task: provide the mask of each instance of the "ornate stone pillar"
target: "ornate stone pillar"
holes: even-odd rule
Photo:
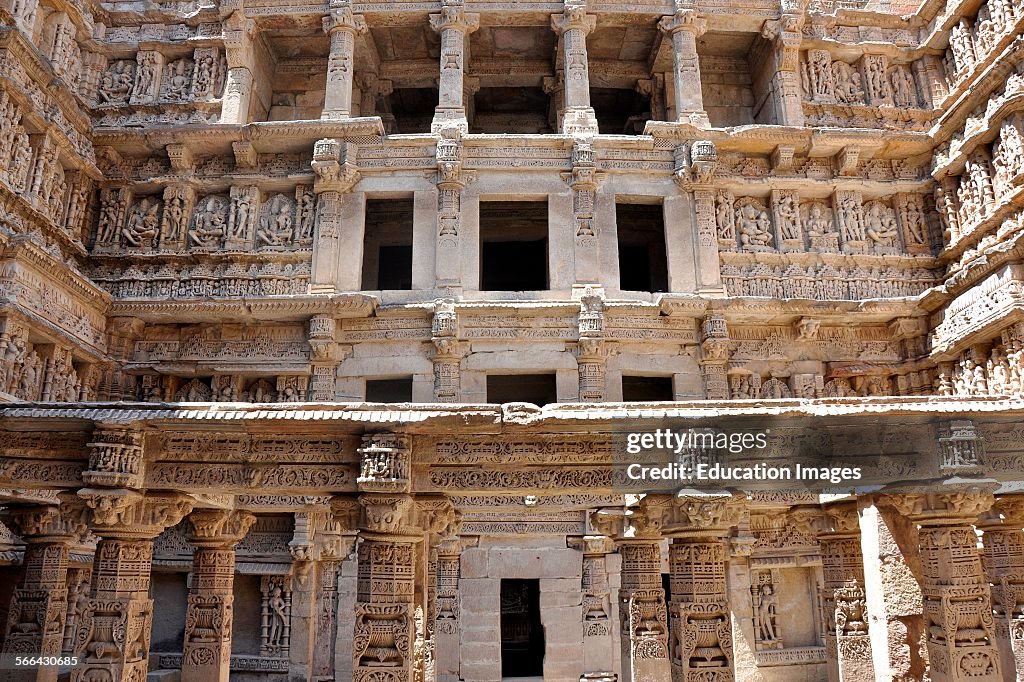
[[[768,74],[771,78],[770,89],[775,108],[776,117],[774,123],[789,126],[804,126],[799,67],[799,55],[802,36],[803,14],[800,14],[784,14],[779,20],[768,20],[762,30],[762,36],[773,43],[772,63]]]
[[[438,193],[437,244],[435,263],[435,286],[453,295],[462,289],[462,279],[460,236],[462,229],[461,207],[463,190],[472,179],[472,173],[462,170],[463,150],[460,127],[452,125],[441,129],[435,156],[437,168],[436,183]]]
[[[453,299],[439,299],[435,301],[432,325],[432,339],[435,349],[432,359],[434,374],[434,397],[437,402],[458,402],[461,394],[460,385],[460,375],[461,351],[457,336],[457,317]]]
[[[977,527],[983,530],[983,564],[991,589],[995,621],[994,625],[1004,678],[1008,680],[1024,680],[1024,530],[1024,496],[1015,495],[997,498],[992,510],[981,517]]]
[[[702,324],[702,332],[703,336],[701,365],[704,378],[706,397],[710,400],[729,400],[729,388],[727,374],[727,368],[729,356],[729,339],[727,325],[725,319],[718,315],[709,315]]]
[[[367,31],[365,20],[360,16],[353,13],[350,0],[342,0],[338,2],[332,2],[330,14],[323,19],[323,30],[330,36],[330,50],[328,60],[325,101],[321,119],[340,119],[349,118],[352,113],[354,73],[355,69],[354,56],[356,36]]]
[[[584,402],[601,402],[605,400],[607,387],[606,374],[606,362],[609,351],[603,336],[604,308],[604,301],[601,295],[595,293],[588,287],[581,299],[581,307],[578,320],[579,339],[577,347],[577,354],[579,390],[579,401]]]
[[[133,490],[86,488],[78,493],[91,510],[90,528],[100,539],[96,549],[90,598],[78,628],[75,653],[79,656],[81,665],[72,670],[71,682],[91,682],[95,680],[143,680],[147,675],[154,602],[149,597],[153,539],[166,529],[179,523],[192,509],[192,499],[177,493],[141,493]]]
[[[441,44],[440,58],[439,103],[436,108],[431,127],[433,133],[448,125],[457,125],[464,133],[468,132],[467,112],[464,101],[464,80],[466,72],[466,59],[467,55],[466,36],[479,28],[479,14],[464,12],[464,0],[442,0],[441,14],[430,14],[430,24],[432,29],[440,34]]]
[[[15,590],[11,601],[3,650],[4,655],[60,656],[63,648],[65,621],[68,609],[67,590],[68,560],[71,543],[80,542],[87,531],[85,509],[81,502],[65,501],[62,505],[11,509],[4,521],[25,540],[24,571],[21,582]],[[4,678],[13,682],[56,682],[58,674],[56,667],[7,671]]]
[[[247,533],[255,521],[255,515],[244,511],[202,510],[192,513],[188,518],[191,528],[190,541],[196,548],[193,563],[192,581],[187,606],[182,665],[182,678],[190,682],[225,682],[229,679],[233,615],[233,583],[235,563],[235,546]]]
[[[703,105],[699,62],[695,40],[706,31],[706,20],[699,18],[697,10],[681,7],[678,0],[674,15],[662,19],[659,24],[660,29],[671,36],[672,41],[674,66],[674,90],[676,121],[700,127],[710,127],[710,122]]]
[[[676,682],[731,682],[734,678],[731,619],[726,582],[727,539],[732,527],[738,524],[743,510],[743,496],[710,494],[673,497],[665,512],[663,533],[673,538],[669,551],[671,598],[669,606],[670,640],[670,659],[672,667],[672,679]]]
[[[551,28],[560,35],[562,64],[564,75],[564,112],[560,123],[561,133],[586,136],[598,134],[598,127],[596,116],[590,101],[589,69],[586,38],[596,27],[596,16],[586,14],[586,4],[584,0],[566,0],[563,15],[551,15]]]
[[[339,358],[339,347],[335,340],[336,320],[329,315],[315,315],[310,318],[308,326],[308,341],[311,351],[311,369],[312,373],[308,393],[309,399],[315,401],[332,401],[335,397],[335,376]]]
[[[990,585],[985,577],[977,547],[978,540],[972,522],[993,504],[993,495],[975,490],[966,491],[915,493],[888,496],[889,501],[901,513],[919,525],[919,547],[921,558],[921,584],[931,679],[935,682],[958,682],[969,679],[973,682],[998,682],[1003,680],[995,634]]]
[[[707,140],[698,140],[688,144],[682,143],[676,146],[674,153],[675,168],[672,177],[688,202],[692,199],[692,212],[696,219],[697,241],[693,247],[696,257],[696,284],[698,292],[718,296],[725,295],[721,274],[720,250],[734,249],[736,245],[735,234],[722,235],[719,230],[715,202],[715,191],[713,184],[717,162],[717,150],[714,142]],[[675,273],[670,259],[670,282],[682,278]],[[679,253],[681,257],[685,254],[681,243]],[[721,236],[731,237],[731,240],[720,240]],[[672,286],[673,291],[686,290]]]
[[[342,198],[358,181],[360,177],[356,163],[356,147],[352,144],[329,138],[317,140],[314,148],[312,166],[315,173],[314,192],[317,196],[316,213],[316,237],[314,241],[312,271],[310,287],[312,293],[332,293],[337,290],[340,274],[342,219]]]
[[[458,682],[461,656],[459,576],[462,546],[456,531],[449,536],[441,538],[436,547],[436,566],[434,598],[435,603],[433,633],[435,653],[434,662],[437,682]]]
[[[601,267],[598,254],[598,236],[594,226],[596,193],[600,182],[604,179],[605,173],[598,171],[595,163],[593,148],[589,140],[577,138],[573,145],[572,158],[572,170],[562,175],[572,190],[574,249],[574,286],[580,286],[589,284],[598,285],[600,281]]]
[[[243,11],[237,10],[224,21],[224,42],[227,64],[227,69],[220,120],[221,123],[242,124],[249,122],[250,103],[253,92],[254,79],[252,71],[253,52],[251,35],[254,30],[254,22],[244,16]]]
[[[358,574],[353,647],[353,682],[409,682],[412,678],[414,652],[417,546],[423,539],[423,533],[414,525],[416,510],[411,491],[409,442],[406,437],[384,433],[365,436],[359,450],[361,466],[357,484],[361,493],[359,500],[362,510],[358,550]]]
[[[638,507],[629,510],[625,519],[599,512],[591,515],[591,524],[601,535],[614,536],[621,559],[621,578],[619,594],[619,606],[623,678],[637,682],[663,682],[670,679],[668,617],[661,577],[661,550],[660,523],[663,512],[661,508],[651,508],[653,502],[664,504],[663,500],[648,496],[643,499]]]
[[[583,626],[583,647],[584,675],[585,679],[600,679],[601,674],[610,674],[615,667],[611,601],[611,592],[606,560],[607,556],[615,547],[611,538],[599,535],[587,535],[571,546],[583,552],[582,580]]]
[[[826,506],[826,526],[818,536],[823,566],[822,619],[826,627],[825,639],[829,678],[829,682],[872,682],[875,677],[868,626],[869,621],[865,605],[865,581],[856,502]]]

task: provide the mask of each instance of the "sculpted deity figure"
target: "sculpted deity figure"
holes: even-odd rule
[[[897,226],[891,210],[883,206],[881,202],[875,201],[870,206],[864,218],[866,235],[878,246],[890,246],[894,245],[897,233]]]
[[[776,625],[777,598],[770,584],[763,584],[757,596],[756,612],[759,640],[767,642],[777,640]]]
[[[800,235],[797,228],[798,213],[795,201],[792,194],[783,194],[779,200],[777,208],[777,216],[779,220],[779,227],[783,239],[789,240],[800,239]]]
[[[270,201],[267,210],[260,218],[257,234],[258,243],[269,246],[279,246],[291,243],[293,236],[293,208],[291,203],[285,196],[278,194]]]
[[[894,104],[898,107],[915,107],[919,106],[916,84],[910,71],[905,65],[898,65],[891,68],[890,78],[892,89]]]
[[[826,215],[826,210],[820,202],[813,202],[808,209],[808,216],[804,224],[807,234],[812,237],[819,237],[832,232],[832,226],[830,217]]]
[[[171,98],[178,99],[185,99],[188,93],[190,84],[189,72],[191,65],[188,59],[180,59],[172,62],[167,66],[166,83],[167,93]]]
[[[758,208],[753,203],[746,203],[740,207],[737,213],[736,222],[741,246],[756,247],[769,247],[772,241],[770,222],[767,212]]]
[[[114,104],[118,104],[126,102],[132,89],[135,78],[136,63],[128,60],[119,60],[110,66],[102,77],[99,89],[99,96],[101,101]]]
[[[122,231],[122,235],[126,246],[139,247],[152,242],[159,230],[159,215],[160,203],[146,199],[140,203],[133,211]]]
[[[270,599],[271,615],[271,622],[268,636],[269,644],[274,647],[280,647],[283,643],[283,636],[286,623],[286,603],[282,595],[281,587],[275,586]]]
[[[212,196],[204,199],[196,210],[193,228],[189,233],[189,239],[192,244],[201,247],[216,246],[225,234],[225,228],[226,218],[224,209],[223,200],[217,197]]]
[[[835,85],[835,94],[838,101],[845,104],[864,104],[864,93],[860,74],[850,65],[841,61],[835,61],[832,66]]]

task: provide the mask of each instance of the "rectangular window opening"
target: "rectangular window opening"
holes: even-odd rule
[[[620,278],[620,289],[624,291],[663,292],[668,291],[668,276],[663,205],[657,204],[616,203],[616,209]]]
[[[365,401],[369,403],[412,403],[412,389],[413,381],[411,376],[407,377],[383,379],[366,379]]]
[[[541,406],[557,402],[556,378],[554,373],[548,374],[527,374],[493,375],[487,376],[487,402],[493,404],[501,404],[515,402],[526,402]]]
[[[480,291],[533,291],[549,289],[548,256],[548,206],[546,201],[488,201],[480,203],[479,220],[480,242]]]
[[[622,375],[622,393],[624,402],[669,402],[674,400],[673,380],[671,376],[636,376]]]
[[[543,627],[541,622],[539,600],[539,579],[502,579],[500,584],[501,662],[502,678],[542,677],[545,645]]]
[[[367,291],[388,290],[412,290],[412,280],[413,199],[371,199],[366,202],[364,245],[362,277],[362,289]]]
[[[650,98],[633,89],[619,88],[596,88],[591,88],[591,102],[597,118],[599,129],[602,134],[624,135],[637,135],[642,134],[647,121],[652,119]]]

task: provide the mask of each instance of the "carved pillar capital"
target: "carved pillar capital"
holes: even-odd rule
[[[324,32],[329,34],[335,31],[345,31],[354,34],[360,34],[368,31],[368,26],[364,18],[360,15],[354,13],[350,7],[344,7],[342,8],[332,9],[329,14],[322,18],[322,27]]]
[[[314,146],[312,167],[316,176],[314,183],[314,192],[318,194],[325,192],[335,192],[344,193],[350,191],[360,178],[357,163],[357,149],[354,144],[331,138],[325,138],[317,141]]]
[[[568,31],[580,31],[584,37],[596,30],[596,16],[587,14],[585,3],[566,3],[565,9],[562,14],[552,14],[551,19],[551,29],[559,35],[562,35]]]
[[[701,17],[698,11],[694,9],[677,9],[673,15],[663,17],[658,24],[660,30],[670,35],[683,31],[690,34],[695,38],[702,36],[707,31],[707,20]]]
[[[479,13],[466,13],[462,3],[444,2],[440,13],[429,15],[430,26],[435,32],[442,33],[449,30],[457,31],[463,34],[469,34],[479,29]]]
[[[237,544],[250,530],[256,519],[252,513],[238,510],[195,510],[187,518],[190,527],[189,540],[196,546],[206,548],[230,548]]]
[[[193,500],[186,495],[175,493],[151,493],[145,494],[130,490],[84,488],[77,493],[91,510],[90,525],[92,531],[102,538],[133,540],[151,540],[168,528],[178,524],[192,509]]]
[[[59,505],[51,505],[24,507],[11,507],[5,512],[4,523],[30,544],[35,542],[64,543],[83,542],[89,531],[87,508],[81,500],[71,498],[63,500]]]
[[[920,492],[886,495],[883,500],[909,519],[922,526],[941,526],[973,523],[979,515],[991,508],[995,500],[991,492],[978,489],[944,492]]]

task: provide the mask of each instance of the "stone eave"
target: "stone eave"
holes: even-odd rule
[[[352,137],[384,137],[384,129],[381,117],[371,117],[331,120],[316,120],[285,122],[259,122],[244,124],[220,124],[173,126],[143,129],[109,128],[97,128],[93,137],[95,146],[122,146],[129,145],[152,152],[162,152],[168,144],[177,143],[201,147],[205,150],[230,155],[232,142],[252,142],[257,151],[266,153],[308,150],[318,139],[329,138],[346,139]]]
[[[10,239],[0,253],[0,257],[13,258],[17,261],[31,266],[64,285],[84,304],[92,307],[101,312],[108,308],[112,300],[112,296],[81,272],[69,269],[65,263],[55,258],[31,239],[29,235],[19,235]]]
[[[994,416],[1024,418],[1024,400],[1017,398],[955,398],[936,396],[707,401],[686,401],[667,403],[559,403],[542,407],[521,403],[498,405],[458,404],[281,403],[265,405],[219,403],[99,403],[70,405],[59,403],[16,403],[0,405],[0,427],[18,430],[57,430],[56,426],[72,426],[98,422],[109,424],[130,424],[154,428],[190,424],[200,428],[219,429],[230,425],[258,431],[271,430],[280,435],[291,430],[285,425],[293,422],[295,431],[310,432],[319,428],[311,423],[324,422],[332,431],[344,424],[351,424],[355,433],[364,428],[387,429],[411,433],[462,431],[476,433],[494,433],[519,427],[544,428],[582,427],[591,432],[598,421],[618,430],[638,431],[667,419],[698,420],[780,418],[847,418],[865,421],[881,417],[908,417],[923,421],[934,418]]]
[[[313,315],[329,315],[336,318],[366,317],[372,314],[376,308],[376,298],[363,294],[333,294],[327,295],[286,296],[257,299],[241,299],[182,301],[153,300],[115,301],[107,312],[110,317],[131,317],[152,323],[181,323],[218,322],[227,319],[240,322],[273,321],[302,321]]]
[[[780,299],[749,297],[733,297],[726,299],[717,299],[708,302],[709,310],[721,313],[728,319],[735,319],[753,323],[765,323],[766,316],[789,318],[810,317],[820,321],[848,322],[851,315],[856,315],[859,324],[874,322],[884,324],[898,318],[923,316],[927,314],[919,305],[919,298],[893,299],[878,299],[859,301],[823,301],[803,299]],[[667,304],[670,311],[674,302],[670,299]],[[661,306],[666,307],[664,298]]]

